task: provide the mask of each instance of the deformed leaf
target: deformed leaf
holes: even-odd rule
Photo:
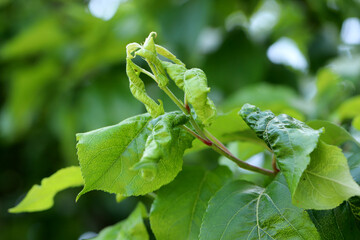
[[[306,212],[302,209],[296,207],[291,204],[291,195],[285,181],[284,176],[280,175],[264,189],[248,182],[239,180],[231,182],[220,189],[210,201],[204,217],[199,236],[200,240],[216,240],[220,239],[224,240],[243,239],[251,240],[266,239],[310,239],[312,240],[321,239],[314,225]]]
[[[112,226],[107,227],[100,232],[95,238],[92,238],[92,240],[122,240],[126,239],[133,240],[145,240],[150,239],[145,226],[142,219],[147,217],[147,213],[145,207],[140,201],[135,209],[128,218]]]
[[[325,143],[320,141],[317,147],[311,155],[311,160],[309,165],[302,175],[297,188],[293,196],[293,203],[297,206],[308,209],[330,209],[336,207],[344,201],[355,195],[360,195],[360,187],[353,179],[350,172],[346,157],[345,157],[340,148]]]
[[[299,207],[307,209],[330,209],[336,207],[344,201],[353,196],[360,194],[360,188],[352,178],[347,164],[347,160],[339,148],[325,143],[318,138],[322,130],[315,130],[309,127],[305,124],[284,114],[276,116],[270,111],[263,112],[254,106],[245,104],[239,113],[247,123],[257,134],[261,138],[265,141],[275,154],[277,163],[286,178],[293,200],[293,204]],[[327,136],[324,140],[329,140]]]
[[[24,199],[16,206],[8,210],[12,213],[29,212],[41,211],[46,210],[52,207],[54,202],[54,198],[57,193],[65,189],[72,187],[77,187],[83,185],[83,177],[82,179],[80,168],[74,166],[61,169],[49,177],[45,178],[41,181],[41,185],[34,185],[30,190]]]
[[[155,77],[160,88],[161,88],[165,87],[168,83],[168,78],[166,77],[166,73],[160,59],[158,58],[156,49],[157,49],[154,41],[154,37],[156,37],[156,33],[155,32],[151,32],[145,41],[145,42],[141,48],[135,52],[135,56],[136,55],[140,56],[146,60],[150,67]]]
[[[176,125],[183,114],[176,112],[171,112],[160,116],[153,120],[149,114],[145,114],[132,117],[125,120],[116,125],[111,126],[92,131],[87,133],[77,134],[78,145],[77,143],[78,155],[81,169],[85,182],[84,189],[79,193],[78,198],[83,194],[92,190],[101,190],[112,193],[119,193],[124,196],[137,195],[142,195],[151,192],[172,181],[181,169],[182,165],[182,157],[185,149],[190,147],[193,137],[184,130]],[[156,175],[152,178],[148,178],[143,176],[141,169],[146,169],[146,164],[141,166],[137,165],[142,159],[145,163],[150,162],[156,170]],[[152,142],[152,138],[159,139],[164,133],[165,139],[154,143],[154,145],[146,144],[148,141]],[[152,148],[155,146],[154,152],[147,150],[148,146]],[[154,131],[160,135],[154,136]],[[171,129],[169,124],[173,124]],[[161,128],[166,128],[163,132]]]
[[[151,227],[155,235],[157,240],[178,239],[198,239],[202,218],[205,212],[209,200],[228,179],[231,175],[230,171],[225,167],[221,167],[213,171],[205,171],[201,169],[186,169],[181,172],[172,183],[162,188],[157,192],[157,196],[152,206],[150,218]]]
[[[184,90],[184,77],[185,73],[187,70],[185,66],[168,62],[166,61],[162,61],[162,63],[164,67],[170,78],[174,81],[178,88]]]
[[[159,100],[160,104],[158,104],[152,99],[147,95],[144,82],[141,80],[139,76],[140,72],[141,71],[137,70],[137,66],[128,58],[127,59],[126,72],[129,79],[131,92],[135,98],[142,102],[145,106],[147,110],[154,119],[164,113],[164,109],[161,101]]]
[[[184,90],[188,101],[193,107],[197,116],[205,126],[211,125],[216,116],[216,108],[214,104],[211,99],[207,96],[210,89],[207,84],[207,79],[205,73],[200,69],[194,68],[186,71],[184,77]]]
[[[294,194],[300,180],[300,178],[310,162],[310,153],[316,148],[321,131],[322,130],[315,130],[309,127],[304,123],[284,114],[276,116],[270,111],[262,111],[253,105],[245,104],[240,111],[240,115],[249,126],[251,128],[255,131],[259,138],[263,139],[275,154],[277,163],[284,175],[286,179],[292,194]]]

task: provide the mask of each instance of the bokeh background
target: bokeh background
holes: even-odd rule
[[[75,134],[117,123],[130,116],[144,112],[144,107],[131,96],[125,71],[125,45],[131,42],[142,42],[152,30],[158,33],[157,42],[169,49],[190,67],[200,67],[206,72],[211,90],[211,96],[222,113],[248,102],[277,113],[284,112],[301,120],[322,119],[334,121],[346,127],[357,138],[360,132],[351,125],[353,118],[360,115],[360,72],[360,0],[354,0],[220,0],[85,0],[81,1],[59,0],[0,0],[0,235],[0,239],[78,239],[126,218],[138,200],[131,198],[117,204],[114,196],[99,191],[88,193],[76,205],[74,199],[80,188],[67,190],[56,196],[54,207],[48,211],[26,214],[9,214],[7,210],[21,200],[31,187],[60,168],[77,164]],[[147,90],[155,99],[164,97],[154,83],[146,79]],[[202,154],[210,161],[219,157],[206,152],[194,156],[200,159]],[[190,157],[186,160],[193,164],[198,160]],[[142,201],[150,203],[150,199],[143,197]],[[165,103],[169,110],[175,106]]]

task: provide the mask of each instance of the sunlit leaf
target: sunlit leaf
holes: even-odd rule
[[[177,118],[184,115],[174,112],[167,113],[153,120],[149,114],[145,114],[132,117],[125,120],[116,125],[103,128],[86,133],[78,134],[77,136],[78,142],[77,146],[79,159],[82,173],[85,181],[84,189],[79,193],[78,198],[83,194],[92,190],[101,190],[113,193],[119,193],[125,196],[145,194],[151,192],[172,181],[181,169],[183,152],[186,148],[190,147],[193,137],[179,127],[174,126],[172,128],[168,127],[177,122]],[[165,127],[165,138],[152,145],[148,142],[153,138],[158,136],[152,132]],[[153,155],[148,162],[145,153],[150,146],[155,152],[148,152]],[[138,166],[142,159],[146,163],[152,164]],[[148,178],[148,172],[150,166],[152,176]]]
[[[212,100],[208,96],[209,91],[210,93],[210,88],[208,87],[206,75],[201,69],[194,68],[186,71],[184,75],[184,90],[188,101],[193,107],[197,116],[205,126],[210,125],[214,120],[216,116],[216,108]]]
[[[41,185],[34,185],[27,194],[25,198],[16,206],[8,210],[12,213],[29,212],[41,211],[46,210],[52,207],[54,203],[54,198],[57,193],[65,189],[72,187],[77,187],[83,185],[83,179],[81,175],[80,167],[70,167],[61,169],[49,177],[45,178],[41,181]]]
[[[360,187],[353,179],[350,172],[346,157],[345,157],[340,148],[325,143],[320,141],[316,149],[311,154],[311,160],[309,165],[302,175],[296,191],[293,195],[293,203],[297,206],[308,209],[330,209],[336,207],[344,201],[355,195],[360,195]]]

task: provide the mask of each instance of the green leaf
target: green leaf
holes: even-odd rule
[[[351,174],[356,182],[359,184],[360,184],[360,152],[357,152],[348,157],[348,163],[350,170]]]
[[[193,107],[197,116],[205,126],[209,126],[214,120],[216,116],[216,108],[214,104],[211,99],[207,96],[210,89],[207,84],[207,79],[205,73],[200,69],[194,68],[186,71],[184,75],[184,90],[188,101]]]
[[[337,110],[337,114],[341,121],[342,121],[345,119],[351,119],[359,115],[360,115],[360,96],[356,96],[354,97],[349,99],[342,103]]]
[[[338,146],[346,142],[347,141],[352,141],[359,145],[360,147],[360,144],[353,138],[349,132],[348,132],[342,127],[334,123],[328,121],[320,120],[311,120],[313,121],[308,121],[306,124],[312,128],[315,129],[319,129],[323,128],[325,129],[321,135],[320,136],[320,140],[321,140],[328,144],[333,145],[338,145]]]
[[[174,239],[198,239],[202,218],[205,212],[207,205],[207,203],[220,187],[228,180],[231,175],[230,171],[225,167],[220,167],[213,171],[205,171],[201,169],[187,169],[182,171],[172,183],[162,188],[157,192],[157,196],[152,206],[150,218],[151,227],[157,239],[161,240]]]
[[[354,118],[352,122],[352,126],[356,129],[360,131],[360,114],[358,115]]]
[[[16,206],[8,210],[10,213],[33,212],[46,210],[52,207],[54,202],[54,198],[57,193],[65,189],[72,187],[83,186],[83,177],[82,179],[80,168],[74,166],[61,169],[49,177],[45,178],[41,181],[41,185],[34,185],[30,190],[24,199]]]
[[[335,209],[327,210],[308,210],[309,215],[314,223],[319,232],[322,239],[327,240],[353,240],[355,236],[360,236],[360,231],[356,224],[356,220],[352,212],[350,202],[345,202]]]
[[[127,58],[126,72],[129,79],[130,85],[130,90],[134,97],[144,104],[147,110],[154,119],[164,113],[163,103],[159,100],[160,104],[157,104],[152,98],[147,95],[144,82],[140,79],[139,74],[140,76],[140,71],[138,67],[130,60],[132,59]]]
[[[149,114],[145,114],[132,117],[125,120],[116,125],[111,126],[92,131],[87,133],[77,134],[77,138],[78,142],[77,146],[79,159],[82,173],[85,181],[84,189],[79,193],[78,198],[83,194],[92,190],[102,190],[111,193],[119,193],[124,196],[137,195],[142,195],[151,192],[172,181],[181,169],[182,165],[182,157],[185,149],[190,147],[193,137],[184,130],[174,125],[184,115],[177,112],[170,112],[153,120]],[[154,171],[150,172],[155,175],[148,179],[148,169],[146,164],[138,166],[139,162],[146,163],[154,163],[151,167]],[[164,139],[160,138],[164,135]]]
[[[258,108],[249,104],[245,104],[240,111],[240,115],[249,126],[249,127],[253,129],[259,138],[263,139],[275,154],[277,163],[284,175],[288,183],[291,193],[294,194],[300,180],[300,178],[310,162],[310,153],[316,148],[321,130],[314,130],[302,122],[284,114],[276,116],[270,111],[262,111]]]
[[[145,226],[142,219],[147,217],[147,213],[145,207],[140,201],[135,209],[128,218],[112,226],[107,227],[100,232],[95,238],[92,238],[92,240],[122,240],[126,239],[137,240],[145,240],[150,239]]]
[[[288,87],[281,85],[274,85],[266,83],[260,83],[252,85],[243,87],[239,90],[227,98],[221,108],[227,111],[231,110],[235,108],[241,108],[244,104],[249,103],[257,106],[262,109],[269,109],[276,114],[284,113],[300,120],[303,120],[304,118],[303,114],[294,106],[298,105],[296,103],[300,102],[299,98],[294,90]]]
[[[185,66],[168,62],[166,61],[162,61],[162,63],[165,69],[169,76],[175,83],[177,87],[183,90],[184,90],[184,77],[185,73],[187,70]]]
[[[346,158],[340,148],[325,143],[320,141],[317,148],[311,154],[311,161],[309,165],[302,175],[296,191],[293,195],[293,203],[297,206],[308,209],[330,209],[336,207],[344,201],[355,195],[360,195],[360,188],[353,179],[350,173]]]
[[[200,240],[237,239],[312,239],[310,240],[320,239],[318,232],[305,211],[292,205],[291,202],[291,195],[282,175],[279,175],[273,182],[264,189],[245,181],[238,180],[230,183],[221,188],[210,201],[204,217],[199,236]]]

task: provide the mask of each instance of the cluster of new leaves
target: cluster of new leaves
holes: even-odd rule
[[[132,43],[127,46],[127,72],[130,82],[130,89],[134,96],[145,105],[148,113],[129,118],[115,125],[77,135],[77,147],[80,167],[71,167],[60,170],[48,179],[44,179],[41,186],[34,186],[22,202],[9,211],[18,212],[46,210],[52,206],[54,194],[66,188],[85,185],[78,198],[91,190],[100,190],[117,194],[118,198],[156,193],[151,208],[149,218],[151,229],[157,239],[312,239],[327,239],[333,235],[348,239],[359,232],[359,202],[360,188],[358,184],[360,168],[359,156],[355,155],[347,159],[338,146],[347,141],[359,145],[346,130],[332,123],[323,121],[313,121],[306,124],[285,114],[277,115],[269,111],[262,111],[253,105],[245,104],[239,112],[235,110],[227,114],[217,116],[215,105],[208,96],[209,89],[204,71],[197,69],[189,69],[168,50],[154,43],[155,33],[151,33],[143,45]],[[187,166],[182,171],[184,151],[195,152],[207,145],[247,169],[270,175],[271,183],[260,186],[248,181],[240,180],[232,170],[224,165],[211,170]],[[140,203],[129,218],[100,232],[96,239],[149,239],[143,219],[148,217],[145,207]],[[247,140],[258,146],[257,151],[267,148],[274,157],[273,171],[252,166],[236,158],[210,131],[224,142]],[[165,112],[161,101],[157,102],[149,98],[140,74],[146,74],[155,80],[160,88],[177,104],[182,112]],[[184,103],[174,96],[168,87],[169,80],[173,80],[178,88],[184,91]],[[140,67],[132,61],[138,55],[150,65],[151,73]],[[160,60],[159,55],[165,57],[168,61]],[[339,223],[336,228],[331,227]]]

